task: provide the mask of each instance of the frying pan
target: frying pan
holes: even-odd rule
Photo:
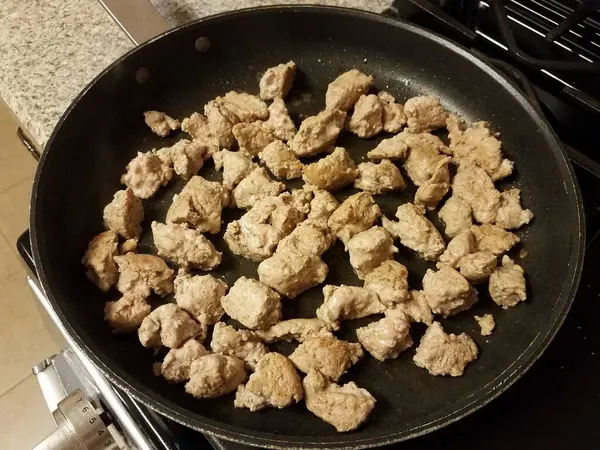
[[[584,236],[582,205],[570,165],[551,129],[524,97],[495,70],[464,49],[414,25],[378,15],[338,8],[293,6],[250,9],[211,17],[165,33],[128,53],[102,72],[76,99],[59,122],[40,161],[33,190],[31,209],[32,246],[39,278],[48,297],[68,332],[89,358],[112,382],[161,414],[201,432],[260,447],[361,448],[388,444],[423,434],[449,424],[485,405],[518,379],[542,353],[560,327],[573,300],[582,264]],[[200,110],[207,101],[232,89],[257,92],[257,78],[268,67],[293,59],[301,69],[287,103],[296,121],[323,108],[326,84],[342,72],[354,67],[375,76],[377,87],[391,92],[401,101],[421,92],[437,95],[448,109],[470,120],[488,119],[502,134],[504,153],[516,162],[517,174],[499,184],[521,188],[523,203],[537,214],[532,224],[519,233],[528,256],[521,261],[526,271],[530,301],[506,311],[496,307],[482,290],[479,303],[471,310],[442,322],[448,332],[469,332],[482,353],[460,378],[433,377],[412,363],[413,350],[382,364],[367,356],[344,377],[371,391],[378,403],[367,423],[355,432],[340,434],[305,410],[303,403],[281,410],[270,409],[256,413],[232,408],[232,396],[200,402],[185,393],[181,385],[170,385],[152,374],[152,364],[161,357],[140,345],[136,335],[113,335],[102,319],[104,302],[118,294],[104,295],[86,279],[80,261],[90,238],[102,230],[101,211],[120,187],[119,178],[129,160],[138,152],[172,144],[183,135],[162,139],[149,132],[142,119],[143,110],[158,109],[180,119]],[[225,258],[217,273],[231,285],[240,275],[256,276],[256,265],[231,255],[219,234],[213,239]],[[329,284],[359,284],[339,243],[323,256],[330,268]],[[284,303],[284,317],[311,317],[323,298],[319,287]],[[173,195],[183,187],[180,179],[145,203],[145,231],[152,220],[163,220]],[[422,275],[429,265],[404,248],[396,258],[409,267],[411,288],[419,288]],[[381,139],[361,140],[345,135],[337,143],[347,148],[357,163]],[[490,338],[480,337],[472,314],[493,313],[499,326]],[[412,200],[414,189],[376,199],[386,214],[391,215],[399,204]],[[354,329],[369,321],[365,319],[346,324],[339,336],[355,341]],[[209,163],[200,173],[210,179],[220,179]],[[143,251],[154,252],[147,231],[140,245]],[[411,331],[416,342],[425,329],[416,324]],[[226,222],[242,213],[228,209]],[[276,347],[288,355],[292,345]]]

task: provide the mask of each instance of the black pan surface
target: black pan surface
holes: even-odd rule
[[[36,177],[31,208],[31,228],[36,267],[46,293],[73,339],[112,382],[160,413],[197,430],[261,447],[356,448],[386,444],[429,432],[454,421],[491,401],[521,376],[545,349],[567,314],[578,281],[583,255],[583,221],[580,199],[571,168],[552,131],[528,102],[498,73],[465,50],[413,25],[369,13],[322,7],[283,7],[249,10],[212,17],[169,32],[127,54],[99,75],[74,102],[58,125],[41,160]],[[432,377],[412,363],[413,348],[394,360],[380,364],[368,355],[343,378],[371,391],[378,403],[368,422],[356,432],[340,434],[305,410],[303,403],[283,410],[267,410],[256,413],[233,409],[232,396],[206,401],[195,400],[179,386],[170,385],[152,374],[152,364],[162,356],[140,346],[136,335],[114,336],[102,319],[105,296],[86,279],[80,261],[90,238],[102,230],[102,209],[120,187],[119,178],[129,160],[139,151],[170,145],[184,135],[162,139],[152,134],[142,121],[142,111],[158,108],[180,119],[201,110],[206,101],[233,89],[257,93],[259,76],[267,67],[294,59],[301,71],[287,102],[296,121],[323,109],[325,87],[337,74],[354,67],[375,76],[377,88],[389,90],[401,101],[424,92],[439,96],[448,109],[470,120],[488,119],[502,135],[505,154],[516,161],[517,173],[499,185],[520,187],[524,204],[537,214],[533,224],[518,233],[528,254],[522,262],[526,271],[530,301],[506,312],[498,307],[482,292],[479,303],[467,312],[443,321],[446,331],[470,333],[477,343],[482,355],[460,378]],[[218,234],[214,241],[225,257],[217,272],[231,285],[240,275],[256,276],[256,265],[232,256]],[[329,284],[359,284],[339,243],[323,256],[330,268]],[[145,231],[152,220],[163,220],[171,199],[184,185],[179,179],[146,203]],[[311,317],[323,298],[318,287],[284,304],[285,317]],[[396,258],[409,267],[411,288],[419,288],[423,272],[430,266],[403,248]],[[360,140],[346,135],[337,142],[348,149],[358,164],[380,139]],[[473,315],[492,311],[498,324],[497,331],[489,338],[480,337]],[[412,199],[414,189],[376,199],[390,218],[398,205]],[[348,322],[340,336],[355,341],[354,329],[373,319]],[[210,163],[199,174],[211,179],[220,179]],[[154,252],[148,230],[141,245],[145,251]],[[412,336],[417,342],[425,328],[413,326]],[[198,38],[209,38],[210,50],[204,45],[195,45]],[[224,217],[228,221],[242,213],[231,211]],[[288,355],[292,345],[277,348]],[[342,191],[342,198],[354,191]]]

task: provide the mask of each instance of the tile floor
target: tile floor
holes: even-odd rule
[[[16,135],[17,122],[4,102],[0,98],[0,416],[2,423],[0,427],[0,448],[8,450],[30,449],[54,429],[54,424],[48,412],[35,378],[31,373],[32,366],[63,348],[64,344],[44,318],[44,313],[25,283],[25,273],[15,248],[16,238],[28,227],[28,208],[32,182],[37,163],[22,146]]]

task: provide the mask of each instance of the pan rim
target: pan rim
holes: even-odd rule
[[[553,130],[525,97],[497,70],[464,48],[438,34],[402,20],[375,13],[340,7],[307,5],[288,5],[250,8],[218,14],[197,20],[167,31],[132,49],[120,57],[96,76],[71,103],[55,127],[40,160],[34,181],[30,209],[30,226],[32,247],[36,269],[43,291],[56,311],[61,323],[81,350],[106,377],[118,387],[145,405],[170,419],[200,432],[230,441],[267,448],[365,448],[395,443],[426,434],[455,422],[479,409],[497,397],[520,378],[544,352],[562,325],[573,302],[581,274],[584,256],[585,230],[581,197],[572,166]],[[426,423],[401,432],[362,436],[361,433],[332,436],[320,436],[307,441],[299,441],[292,436],[283,438],[279,435],[263,432],[250,433],[246,430],[205,417],[197,418],[188,414],[186,409],[162,398],[143,386],[136,385],[134,378],[121,376],[113,363],[108,364],[93,353],[80,333],[76,332],[50,290],[50,283],[43,271],[44,263],[38,244],[45,238],[37,229],[36,213],[43,170],[54,141],[61,128],[81,98],[107,73],[131,55],[165,36],[206,23],[227,20],[231,17],[274,12],[314,12],[350,16],[404,29],[433,41],[472,63],[490,76],[522,106],[538,126],[548,141],[552,141],[551,150],[559,163],[567,196],[573,200],[577,222],[573,227],[568,272],[552,309],[547,328],[536,335],[529,346],[496,378],[462,401],[454,412],[435,417]]]

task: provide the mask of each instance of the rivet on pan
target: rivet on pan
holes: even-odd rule
[[[136,80],[139,84],[143,84],[147,82],[150,76],[150,73],[147,67],[141,67],[137,69],[135,76]]]
[[[199,37],[195,42],[195,49],[199,52],[205,52],[209,50],[210,48],[210,40],[206,37]]]

